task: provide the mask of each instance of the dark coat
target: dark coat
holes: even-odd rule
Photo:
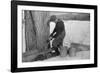
[[[64,22],[62,20],[58,20],[56,23],[56,25],[53,32],[52,32],[50,36],[54,38],[55,38],[52,45],[55,47],[59,46],[63,44],[63,40],[65,36],[65,31]]]
[[[65,32],[64,22],[60,20],[59,19],[56,23],[56,25],[53,31],[50,36],[54,38],[58,37],[64,30]],[[55,35],[53,34],[56,33]]]

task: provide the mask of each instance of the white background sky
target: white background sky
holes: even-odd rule
[[[11,51],[10,53],[11,49],[10,51],[11,47],[10,48],[11,43],[10,45],[11,41],[10,43],[11,40],[10,37],[11,39],[10,32],[11,34],[10,28],[11,30],[10,21],[11,23],[10,19],[11,20],[10,16],[11,18],[10,7],[10,0],[0,0],[0,35],[1,33],[0,38],[0,73],[10,73],[10,57]],[[45,71],[35,72],[34,73],[76,73],[74,72],[79,73],[100,73],[100,66],[98,68],[93,68],[79,69],[62,70],[49,71]],[[99,6],[98,9],[98,13],[100,13],[100,4],[100,0],[31,0],[34,1],[41,1],[50,2],[65,3],[70,3],[79,4],[83,4],[98,5]],[[100,52],[100,44],[98,47],[98,52]],[[100,65],[100,57],[98,59],[99,65]],[[100,19],[100,14],[98,14],[98,19]],[[28,73],[32,73],[34,72],[25,72]],[[100,28],[100,25],[98,25],[98,28]],[[100,34],[98,34],[98,37],[100,37]],[[100,24],[100,21],[97,23]],[[100,53],[97,54],[100,56],[100,54]],[[100,29],[97,30],[100,31]],[[99,38],[98,41],[99,40],[100,40]],[[98,42],[99,43],[100,41]]]

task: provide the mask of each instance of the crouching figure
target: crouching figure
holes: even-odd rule
[[[54,22],[56,24],[54,29],[52,33],[50,34],[49,41],[53,39],[52,45],[52,49],[54,49],[53,52],[57,53],[55,54],[60,54],[61,56],[62,51],[60,51],[64,49],[62,48],[63,46],[63,40],[65,36],[65,31],[64,22],[60,19],[59,19],[54,15],[53,14],[50,18],[49,22]]]

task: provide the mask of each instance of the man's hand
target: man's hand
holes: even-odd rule
[[[49,37],[49,41],[53,39],[52,37]]]
[[[54,38],[50,37],[49,38],[47,41],[48,42]]]

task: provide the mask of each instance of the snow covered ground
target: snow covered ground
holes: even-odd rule
[[[85,59],[89,59],[90,57],[90,51],[79,51],[81,52],[77,52],[76,55],[76,56],[71,57],[68,55],[65,57],[63,57],[59,56],[55,57],[45,60],[46,61],[53,61],[66,60],[72,60]]]

